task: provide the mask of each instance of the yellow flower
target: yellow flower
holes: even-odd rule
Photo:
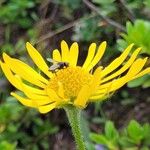
[[[150,67],[143,69],[144,66],[148,58],[137,58],[138,53],[140,52],[140,48],[137,48],[133,53],[128,60],[126,60],[134,44],[129,45],[120,56],[113,61],[106,67],[99,66],[93,73],[93,67],[95,67],[102,57],[105,51],[106,46],[106,42],[103,42],[97,47],[95,43],[92,43],[89,47],[87,57],[83,65],[79,66],[77,65],[79,50],[78,45],[75,41],[69,48],[66,42],[62,40],[61,45],[61,53],[56,48],[53,52],[52,59],[59,62],[68,62],[69,66],[56,70],[56,72],[50,72],[49,67],[44,60],[37,50],[29,43],[26,44],[27,49],[28,53],[36,65],[39,69],[41,73],[39,73],[35,70],[23,62],[17,59],[9,57],[7,54],[3,53],[3,61],[5,62],[0,62],[2,69],[9,82],[19,90],[23,92],[24,95],[21,96],[13,92],[10,94],[20,101],[23,105],[36,108],[42,113],[46,113],[50,111],[55,108],[61,108],[67,105],[72,105],[79,108],[85,108],[89,102],[92,102],[105,99],[112,93],[121,87],[129,81],[135,79],[144,75],[150,72]]]

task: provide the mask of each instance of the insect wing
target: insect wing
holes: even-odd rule
[[[47,58],[47,61],[51,63],[57,63],[59,62],[50,58]]]
[[[49,70],[52,71],[54,71],[60,67],[58,64],[52,64],[54,65],[50,66]]]

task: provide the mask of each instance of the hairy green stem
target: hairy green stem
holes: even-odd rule
[[[86,150],[85,144],[84,142],[82,133],[81,128],[81,110],[75,107],[71,106],[67,107],[65,107],[65,112],[66,110],[67,115],[72,131],[73,135],[75,139],[76,145],[76,149],[79,150]]]

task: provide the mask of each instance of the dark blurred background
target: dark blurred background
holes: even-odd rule
[[[127,45],[134,42],[136,47],[142,47],[141,57],[150,55],[150,0],[90,0],[92,1],[84,0],[0,0],[0,59],[3,52],[31,64],[31,60],[27,54],[25,47],[25,43],[28,41],[34,45],[42,54],[46,58],[51,56],[51,51],[56,48],[59,48],[61,40],[66,40],[69,45],[74,41],[78,42],[80,46],[80,59],[79,64],[82,64],[87,54],[87,50],[90,43],[95,42],[98,44],[103,41],[106,40],[108,44],[106,52],[101,62],[105,66],[108,64],[123,51]],[[0,71],[0,150],[12,150],[16,149],[20,150],[47,150],[51,149],[56,150],[69,150],[74,149],[74,144],[73,140],[65,113],[63,110],[54,110],[48,114],[42,115],[35,110],[23,106],[14,99],[9,93],[15,90],[5,78],[1,70]],[[83,124],[87,139],[85,140],[93,145],[89,136],[90,132],[103,132],[105,123],[108,120],[112,120],[118,130],[126,127],[130,120],[136,120],[140,123],[149,123],[150,119],[150,98],[149,94],[150,90],[150,75],[147,75],[130,83],[122,88],[116,93],[105,101],[101,103],[90,104],[83,113],[84,117]],[[150,64],[148,61],[147,66]]]

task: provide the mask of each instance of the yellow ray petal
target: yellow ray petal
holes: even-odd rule
[[[8,64],[2,63],[0,60],[0,64],[3,71],[5,75],[11,84],[17,88],[18,90],[23,91],[23,89],[22,85],[26,88],[34,93],[44,95],[46,94],[44,90],[41,90],[30,86],[23,83],[20,79],[13,75],[11,71],[7,65]]]
[[[11,95],[13,96],[23,104],[23,105],[31,107],[37,107],[51,103],[52,103],[52,101],[46,97],[46,99],[44,96],[42,100],[42,97],[37,97],[37,99],[34,98],[34,99],[32,99],[28,98],[30,99],[26,98],[24,98],[20,96],[15,93],[12,92]],[[32,95],[31,98],[32,98],[34,97]],[[41,99],[38,99],[39,98]]]
[[[58,89],[58,95],[62,98],[64,99],[65,95],[64,97],[64,90],[63,85],[60,81],[58,84],[59,88]]]
[[[102,89],[99,87],[99,88],[94,94],[94,95],[105,94],[103,93],[108,93],[109,89],[110,89],[111,83],[110,86],[107,87]],[[101,85],[100,84],[100,86],[101,86]]]
[[[90,97],[90,101],[89,99],[90,102],[101,101],[108,98],[107,97],[106,95],[109,95],[106,93],[103,94],[101,94]]]
[[[104,90],[106,88],[110,87],[113,81],[114,82],[118,79],[113,79],[113,80],[106,83],[100,85],[98,89],[100,90]]]
[[[46,94],[45,90],[40,89],[30,86],[32,85],[28,85],[25,83],[23,83],[22,79],[19,77],[21,76],[15,75],[12,74],[12,77],[13,75],[16,79],[17,77],[18,84],[20,84],[22,88],[22,89],[20,90],[24,92],[24,88],[28,90],[28,91],[32,91],[32,93],[40,95],[46,95]]]
[[[127,74],[127,76],[131,75],[133,77],[139,73],[141,71],[145,64],[148,58],[145,58],[143,59],[140,58],[136,60],[130,68]]]
[[[97,52],[94,58],[90,64],[89,65],[87,69],[89,71],[99,62],[103,55],[105,51],[106,47],[106,41],[102,42],[98,48]]]
[[[90,93],[89,87],[90,88],[88,85],[86,85],[82,87],[78,95],[76,100],[74,101],[74,105],[81,108],[85,108],[86,106],[86,104],[88,100]]]
[[[135,51],[130,58],[122,68],[121,68],[117,71],[111,75],[110,75],[102,80],[101,83],[103,83],[109,80],[114,78],[115,77],[116,77],[126,71],[132,64],[135,60],[141,49],[142,48],[139,48],[135,50]]]
[[[100,87],[99,90],[97,89],[94,94],[90,97],[90,101],[95,101],[99,99],[99,100],[103,100],[107,98],[107,96],[108,98],[111,92],[112,94],[111,89],[116,80],[114,80],[110,82],[107,84],[108,85],[104,87],[106,88],[101,88],[101,85],[98,86]]]
[[[42,106],[41,106],[38,108],[40,113],[47,113],[51,111],[52,110],[57,107],[57,104],[55,103],[53,103],[48,105]]]
[[[89,47],[88,54],[86,59],[84,63],[82,68],[87,68],[91,62],[95,54],[96,47],[96,43],[92,43]]]
[[[38,106],[36,105],[32,102],[32,100],[25,98],[24,98],[20,96],[15,93],[11,92],[11,95],[15,97],[19,102],[26,106],[36,108]]]
[[[16,78],[12,73],[7,64],[3,63],[0,61],[0,64],[3,71],[9,82],[19,90],[23,91],[22,90],[22,87],[20,83],[19,79]]]
[[[77,98],[74,103],[75,105],[82,108],[86,107],[86,105],[90,96],[94,93],[100,83],[101,79],[100,73],[101,74],[102,67],[98,67],[95,71],[93,75],[93,78],[92,82],[87,85],[83,86],[80,91],[77,97]]]
[[[145,69],[139,73],[135,76],[132,78],[134,79],[138,78],[144,75],[149,73],[150,76],[150,67],[149,67]]]
[[[112,82],[114,83],[109,82],[105,84],[101,85],[100,86],[99,90],[104,89],[102,88],[107,88],[111,86],[110,90],[108,91],[111,92],[118,89],[128,82],[133,79],[133,77],[139,73],[143,67],[147,60],[147,58],[143,59],[140,59],[140,58],[136,60],[132,65],[126,75],[120,78],[113,81]]]
[[[61,49],[62,61],[64,62],[68,62],[69,60],[68,55],[69,57],[69,48],[67,43],[63,40],[61,43]]]
[[[133,44],[132,44],[128,46],[121,55],[117,58],[105,68],[102,72],[102,77],[106,76],[108,74],[120,66],[127,57],[129,53],[133,46]]]
[[[42,100],[43,102],[46,101],[46,103],[49,103],[53,101],[47,96],[39,95],[26,90],[24,90],[25,95],[31,99],[34,100]]]
[[[31,91],[36,94],[42,95],[46,95],[46,94],[45,90],[40,89],[33,87],[30,86],[23,83],[22,83],[24,87],[30,91]]]
[[[45,100],[45,103],[49,103],[53,101],[46,95],[41,95],[33,93],[33,91],[31,91],[23,85],[22,84],[23,90],[23,91],[27,97],[28,97],[33,100],[37,100],[36,101],[40,100],[44,102]]]
[[[4,61],[7,63],[11,70],[22,78],[33,84],[34,84],[40,87],[45,87],[45,85],[44,83],[46,83],[47,85],[48,81],[46,79],[39,74],[26,64],[19,60],[11,58],[7,55],[4,52],[3,57]],[[43,83],[41,82],[45,82]]]
[[[54,103],[54,101],[52,101],[49,99],[50,100],[46,99],[35,99],[37,100],[32,100],[33,103],[38,107],[51,104],[52,103]]]
[[[61,62],[61,57],[60,53],[58,49],[54,49],[56,50],[53,50],[53,60],[60,62]]]
[[[69,65],[72,66],[76,66],[78,58],[79,48],[77,43],[75,42],[71,45],[69,55]]]
[[[24,87],[23,88],[24,91],[23,91],[28,98],[32,100],[32,103],[39,107],[40,106],[48,104],[53,102],[52,99],[51,100],[48,96],[44,95],[40,95],[36,94],[31,91],[30,91]]]
[[[90,89],[92,95],[94,91],[95,93],[95,91],[100,84],[101,82],[101,77],[102,67],[98,67],[95,71],[93,75],[93,80],[91,86],[90,84]]]
[[[126,77],[123,77],[119,79],[116,80],[112,86],[112,87],[109,92],[115,91],[116,90],[120,88],[125,85],[128,81],[130,81],[131,78],[128,76],[124,76]]]
[[[45,89],[47,93],[47,95],[50,96],[48,97],[54,101],[59,102],[60,102],[63,100],[59,97],[58,96],[54,90],[49,88],[48,88],[46,89]]]
[[[53,76],[51,72],[48,71],[49,68],[40,54],[28,41],[26,44],[26,46],[27,50],[30,56],[39,69],[44,72],[47,76],[51,78]]]

